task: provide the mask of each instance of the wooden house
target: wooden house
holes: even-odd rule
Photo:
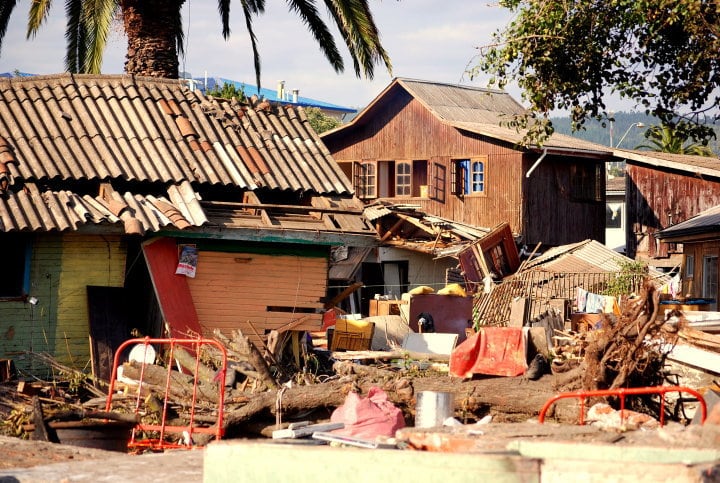
[[[91,358],[96,374],[107,377],[113,349],[134,331],[151,336],[192,337],[240,329],[259,345],[270,330],[318,330],[326,298],[330,249],[336,246],[374,246],[376,233],[362,217],[362,203],[353,197],[351,184],[307,122],[302,109],[251,100],[246,105],[233,100],[207,98],[178,81],[122,76],[63,75],[0,80],[0,246],[7,262],[0,285],[0,357],[14,360],[19,370],[36,371],[25,357],[28,351],[49,353],[64,362],[83,369]]]
[[[720,272],[717,267],[720,259],[720,204],[702,212],[688,219],[657,232],[656,237],[662,244],[681,244],[683,251],[683,259],[680,272],[681,287],[677,297],[683,300],[686,305],[691,303],[688,299],[698,300],[699,299],[708,300],[712,306],[711,310],[717,310],[718,286],[720,282]]]
[[[720,204],[720,159],[708,157],[655,152],[616,150],[615,155],[626,162],[626,253],[628,257],[646,262],[655,267],[670,270],[680,266],[683,252],[682,246],[675,242],[659,240],[656,236],[660,231],[689,219],[703,211]]]
[[[542,145],[523,146],[523,133],[510,125],[516,116],[524,113],[524,108],[503,91],[400,78],[392,81],[360,114],[347,124],[321,135],[330,152],[353,183],[358,196],[367,203],[383,200],[416,206],[425,213],[473,226],[491,228],[503,222],[508,222],[514,235],[531,248],[538,243],[548,246],[557,246],[590,238],[603,242],[605,235],[605,162],[611,160],[611,153],[605,147],[563,135],[554,135]]]

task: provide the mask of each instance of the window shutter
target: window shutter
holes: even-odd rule
[[[362,171],[362,167],[360,162],[356,161],[352,163],[352,175],[353,179],[352,180],[353,186],[356,196],[363,198],[362,176],[361,175]]]
[[[459,174],[459,161],[451,161],[451,194],[458,195],[461,193],[460,187],[461,185],[458,178],[460,177]]]

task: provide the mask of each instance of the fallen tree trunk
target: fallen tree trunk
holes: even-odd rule
[[[343,404],[349,391],[359,389],[364,396],[372,386],[379,386],[387,393],[389,400],[410,416],[414,415],[416,394],[421,391],[449,392],[454,395],[456,413],[460,418],[477,419],[489,413],[497,415],[500,420],[524,420],[537,415],[546,401],[554,395],[550,375],[538,381],[529,381],[521,377],[491,378],[465,381],[444,375],[423,377],[399,377],[383,381],[355,376],[347,376],[341,379],[320,384],[283,388],[280,398],[276,390],[252,395],[248,403],[242,406],[233,408],[227,405],[224,420],[226,429],[262,417],[266,418],[277,416],[277,404],[279,399],[282,414],[286,415],[321,408],[333,409]],[[361,369],[357,372],[368,372]]]
[[[143,370],[142,364],[133,361],[123,364],[123,376],[137,381],[141,381],[141,371],[142,373],[142,382],[156,392],[164,394],[167,386],[170,395],[186,403],[192,400],[193,394],[193,376],[186,375],[176,371],[170,371],[170,378],[169,385],[166,386],[168,379],[168,370],[164,367],[159,366],[152,364],[145,365]],[[196,395],[197,399],[215,403],[219,402],[219,390],[216,384],[207,384],[199,383],[197,386],[197,391]]]

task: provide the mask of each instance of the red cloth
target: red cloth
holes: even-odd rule
[[[337,315],[335,309],[328,309],[323,315],[323,323],[322,330],[325,331],[330,327],[335,326],[336,322]]]
[[[526,338],[521,327],[486,327],[464,341],[451,353],[449,368],[451,375],[466,378],[472,377],[473,374],[481,374],[503,376],[515,376],[523,374],[527,370],[526,349]]]
[[[362,398],[355,392],[348,393],[345,402],[332,413],[330,422],[344,422],[345,428],[332,431],[331,433],[364,439],[374,440],[378,436],[385,436],[394,437],[397,430],[405,426],[404,418],[401,410],[395,406],[389,401],[386,393],[378,387],[371,387],[366,398]]]

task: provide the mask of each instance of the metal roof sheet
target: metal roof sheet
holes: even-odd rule
[[[720,204],[702,212],[689,219],[677,224],[661,230],[656,236],[660,239],[690,235],[716,233],[720,232]]]
[[[551,248],[526,263],[524,269],[530,270],[535,269],[541,269],[561,273],[580,273],[617,272],[622,270],[623,263],[632,262],[631,259],[609,248],[596,240],[585,240],[580,242]],[[661,280],[669,279],[667,275],[650,268],[649,274],[651,278]]]
[[[500,90],[404,78],[396,78],[357,116],[350,122],[333,130],[323,133],[323,137],[330,136],[351,126],[363,122],[363,117],[387,95],[392,89],[403,88],[441,121],[456,128],[521,146],[526,133],[507,125],[514,117],[525,113],[526,109],[506,92]],[[611,148],[570,136],[555,133],[543,144],[543,148],[565,151],[572,151],[574,155],[611,156]]]
[[[630,164],[638,164],[679,171],[694,175],[698,174],[720,178],[720,158],[694,155],[668,153],[647,151],[627,150],[619,150],[615,149],[613,155],[624,160]]]

